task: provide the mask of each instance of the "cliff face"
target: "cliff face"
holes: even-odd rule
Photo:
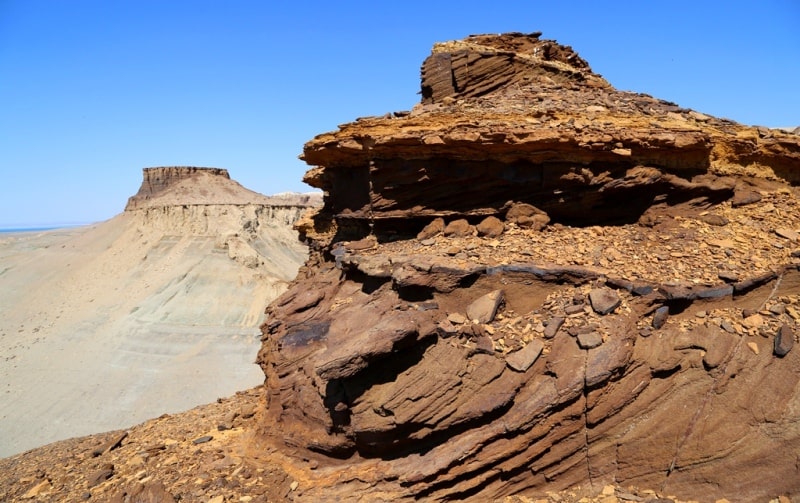
[[[266,375],[267,405],[260,436],[284,454],[274,459],[299,481],[297,498],[361,498],[365,500],[495,498],[514,493],[541,493],[577,485],[632,484],[701,499],[761,500],[784,494],[800,495],[797,453],[800,448],[800,352],[792,348],[800,331],[800,136],[719,119],[644,95],[615,90],[572,50],[534,35],[507,34],[439,44],[422,66],[422,102],[411,111],[358,120],[307,142],[303,156],[312,167],[304,181],[325,191],[324,207],[297,226],[311,242],[312,254],[287,292],[269,307],[259,362]]]
[[[321,204],[321,196],[316,193],[301,194],[289,193],[267,196],[249,190],[232,180],[226,169],[191,167],[157,167],[143,169],[143,181],[138,193],[130,198],[125,211],[138,227],[170,236],[193,236],[214,238],[217,246],[227,250],[230,258],[250,268],[259,270],[269,278],[287,281],[292,279],[297,267],[305,258],[305,248],[297,241],[293,226],[310,208]]]

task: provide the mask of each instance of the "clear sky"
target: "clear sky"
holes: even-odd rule
[[[300,181],[306,168],[297,158],[305,141],[356,117],[409,109],[418,101],[419,67],[434,43],[478,33],[543,31],[543,37],[571,46],[617,88],[647,93],[701,111],[745,123],[777,127],[800,125],[800,3],[796,0],[765,0],[758,2],[660,0],[616,1],[382,1],[155,0],[0,0],[0,227],[82,223],[105,220],[122,211],[128,197],[138,190],[143,166],[188,165],[224,167],[244,186],[262,193],[311,190]]]

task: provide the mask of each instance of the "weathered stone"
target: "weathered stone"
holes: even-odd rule
[[[640,284],[638,285],[634,285],[631,291],[634,295],[641,296],[645,296],[651,294],[655,289],[650,285],[646,285]]]
[[[497,311],[504,298],[504,292],[501,290],[496,290],[482,296],[471,303],[466,309],[467,318],[478,323],[489,323],[493,321]]]
[[[480,222],[476,227],[479,236],[484,236],[492,238],[502,235],[504,228],[503,222],[494,216],[489,216]]]
[[[506,356],[506,364],[512,369],[518,372],[525,372],[539,357],[545,345],[538,339],[534,339],[521,349]]]
[[[743,325],[748,328],[758,328],[764,325],[765,321],[764,317],[760,314],[756,313],[748,316],[743,319],[742,324]]]
[[[351,241],[345,243],[345,248],[349,251],[355,252],[369,250],[376,248],[378,243],[374,236],[369,236],[359,240]]]
[[[589,299],[593,310],[597,313],[603,315],[609,314],[617,308],[621,304],[621,300],[618,294],[614,290],[607,288],[596,288],[589,292]]]
[[[35,498],[39,496],[44,496],[48,494],[52,491],[52,485],[48,479],[44,479],[33,486],[29,489],[22,495],[22,499],[31,499]]]
[[[698,219],[710,225],[715,226],[724,226],[728,224],[729,220],[723,216],[715,214],[705,214],[707,215],[702,215],[698,217]]]
[[[450,313],[447,317],[448,321],[449,321],[454,324],[458,325],[466,323],[467,319],[463,314],[459,313]]]
[[[439,234],[443,233],[445,228],[445,223],[443,218],[437,217],[424,227],[417,235],[417,239],[421,241],[429,239],[434,237]]]
[[[124,439],[128,437],[128,433],[126,430],[115,435],[105,443],[100,445],[92,451],[92,456],[99,456],[106,453],[119,447]]]
[[[583,349],[591,349],[600,346],[603,342],[602,336],[596,332],[589,332],[587,333],[582,333],[578,334],[577,339],[578,345]]]
[[[565,317],[556,316],[549,319],[543,333],[544,337],[549,339],[554,337],[565,321]]]
[[[129,503],[133,502],[140,503],[173,503],[177,500],[166,490],[162,482],[150,480],[144,483],[135,483],[131,486],[118,491],[110,498],[109,503]],[[211,503],[215,501],[217,497],[209,498],[208,502]],[[217,501],[222,502],[224,499],[221,495]]]
[[[574,304],[567,306],[564,308],[565,314],[570,315],[572,315],[584,312],[585,305],[583,304]]]
[[[794,333],[790,326],[783,324],[778,331],[774,339],[774,354],[779,357],[785,357],[793,347],[794,343]]]
[[[760,193],[750,190],[737,190],[732,198],[731,203],[733,207],[738,207],[755,203],[761,201],[762,197]]]
[[[786,228],[779,228],[775,229],[775,233],[779,236],[794,242],[800,241],[800,233],[792,229]]]
[[[510,207],[505,217],[507,222],[515,224],[520,227],[530,228],[533,230],[541,230],[549,223],[550,219],[548,215],[543,211],[527,203],[513,203]]]
[[[86,479],[87,483],[87,487],[92,487],[97,485],[111,478],[114,474],[114,465],[107,463],[95,471],[87,475]]]
[[[463,237],[472,236],[474,229],[469,223],[466,219],[457,219],[447,224],[443,231],[443,234],[448,237]]]
[[[778,303],[769,307],[768,310],[773,314],[778,316],[786,313],[786,306],[782,303]]]
[[[652,326],[657,329],[660,329],[666,322],[668,318],[669,312],[669,306],[661,306],[657,308],[653,317]]]
[[[475,351],[480,353],[489,354],[494,354],[495,350],[494,343],[491,337],[487,335],[481,335],[475,337]]]
[[[252,404],[245,404],[240,407],[238,411],[238,415],[245,419],[248,419],[254,416],[256,412],[256,407]]]

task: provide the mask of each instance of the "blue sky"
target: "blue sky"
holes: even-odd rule
[[[118,214],[140,185],[142,167],[165,165],[223,166],[244,186],[263,193],[310,190],[300,181],[307,166],[297,159],[304,142],[355,117],[409,109],[418,101],[419,68],[434,42],[460,38],[475,33],[543,31],[545,37],[572,46],[617,88],[647,93],[694,109],[746,123],[773,126],[800,126],[800,2],[794,0],[752,2],[692,1],[595,1],[445,2],[406,0],[402,2],[332,1],[317,2],[116,0],[0,0],[0,227],[82,223],[104,220]]]

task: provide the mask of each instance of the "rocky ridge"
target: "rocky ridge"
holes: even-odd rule
[[[122,437],[94,437],[52,447],[61,457],[32,452],[4,460],[6,496],[43,500],[55,494],[127,501],[148,491],[163,500],[266,501],[504,500],[509,501],[785,501],[800,496],[797,456],[800,447],[797,337],[800,332],[800,191],[800,136],[715,118],[643,95],[616,91],[571,49],[533,34],[509,34],[438,44],[422,68],[422,103],[411,111],[360,119],[306,144],[307,182],[325,191],[325,206],[297,224],[312,253],[290,288],[268,308],[259,360],[266,376],[264,388],[180,416],[151,421]],[[236,407],[260,400],[255,417],[236,424]],[[42,459],[59,459],[47,471]]]
[[[535,35],[477,36],[436,46],[422,67],[422,103],[410,111],[357,120],[307,142],[302,156],[311,166],[306,182],[325,191],[325,207],[299,227],[315,251],[291,288],[270,306],[260,361],[267,377],[268,402],[262,435],[298,452],[295,467],[312,460],[320,466],[305,472],[299,496],[382,499],[493,499],[516,493],[542,493],[582,484],[597,488],[614,483],[651,487],[689,497],[751,501],[797,493],[797,352],[791,350],[799,331],[800,257],[797,184],[800,180],[800,137],[781,131],[740,125],[644,95],[615,90],[570,49]]]

